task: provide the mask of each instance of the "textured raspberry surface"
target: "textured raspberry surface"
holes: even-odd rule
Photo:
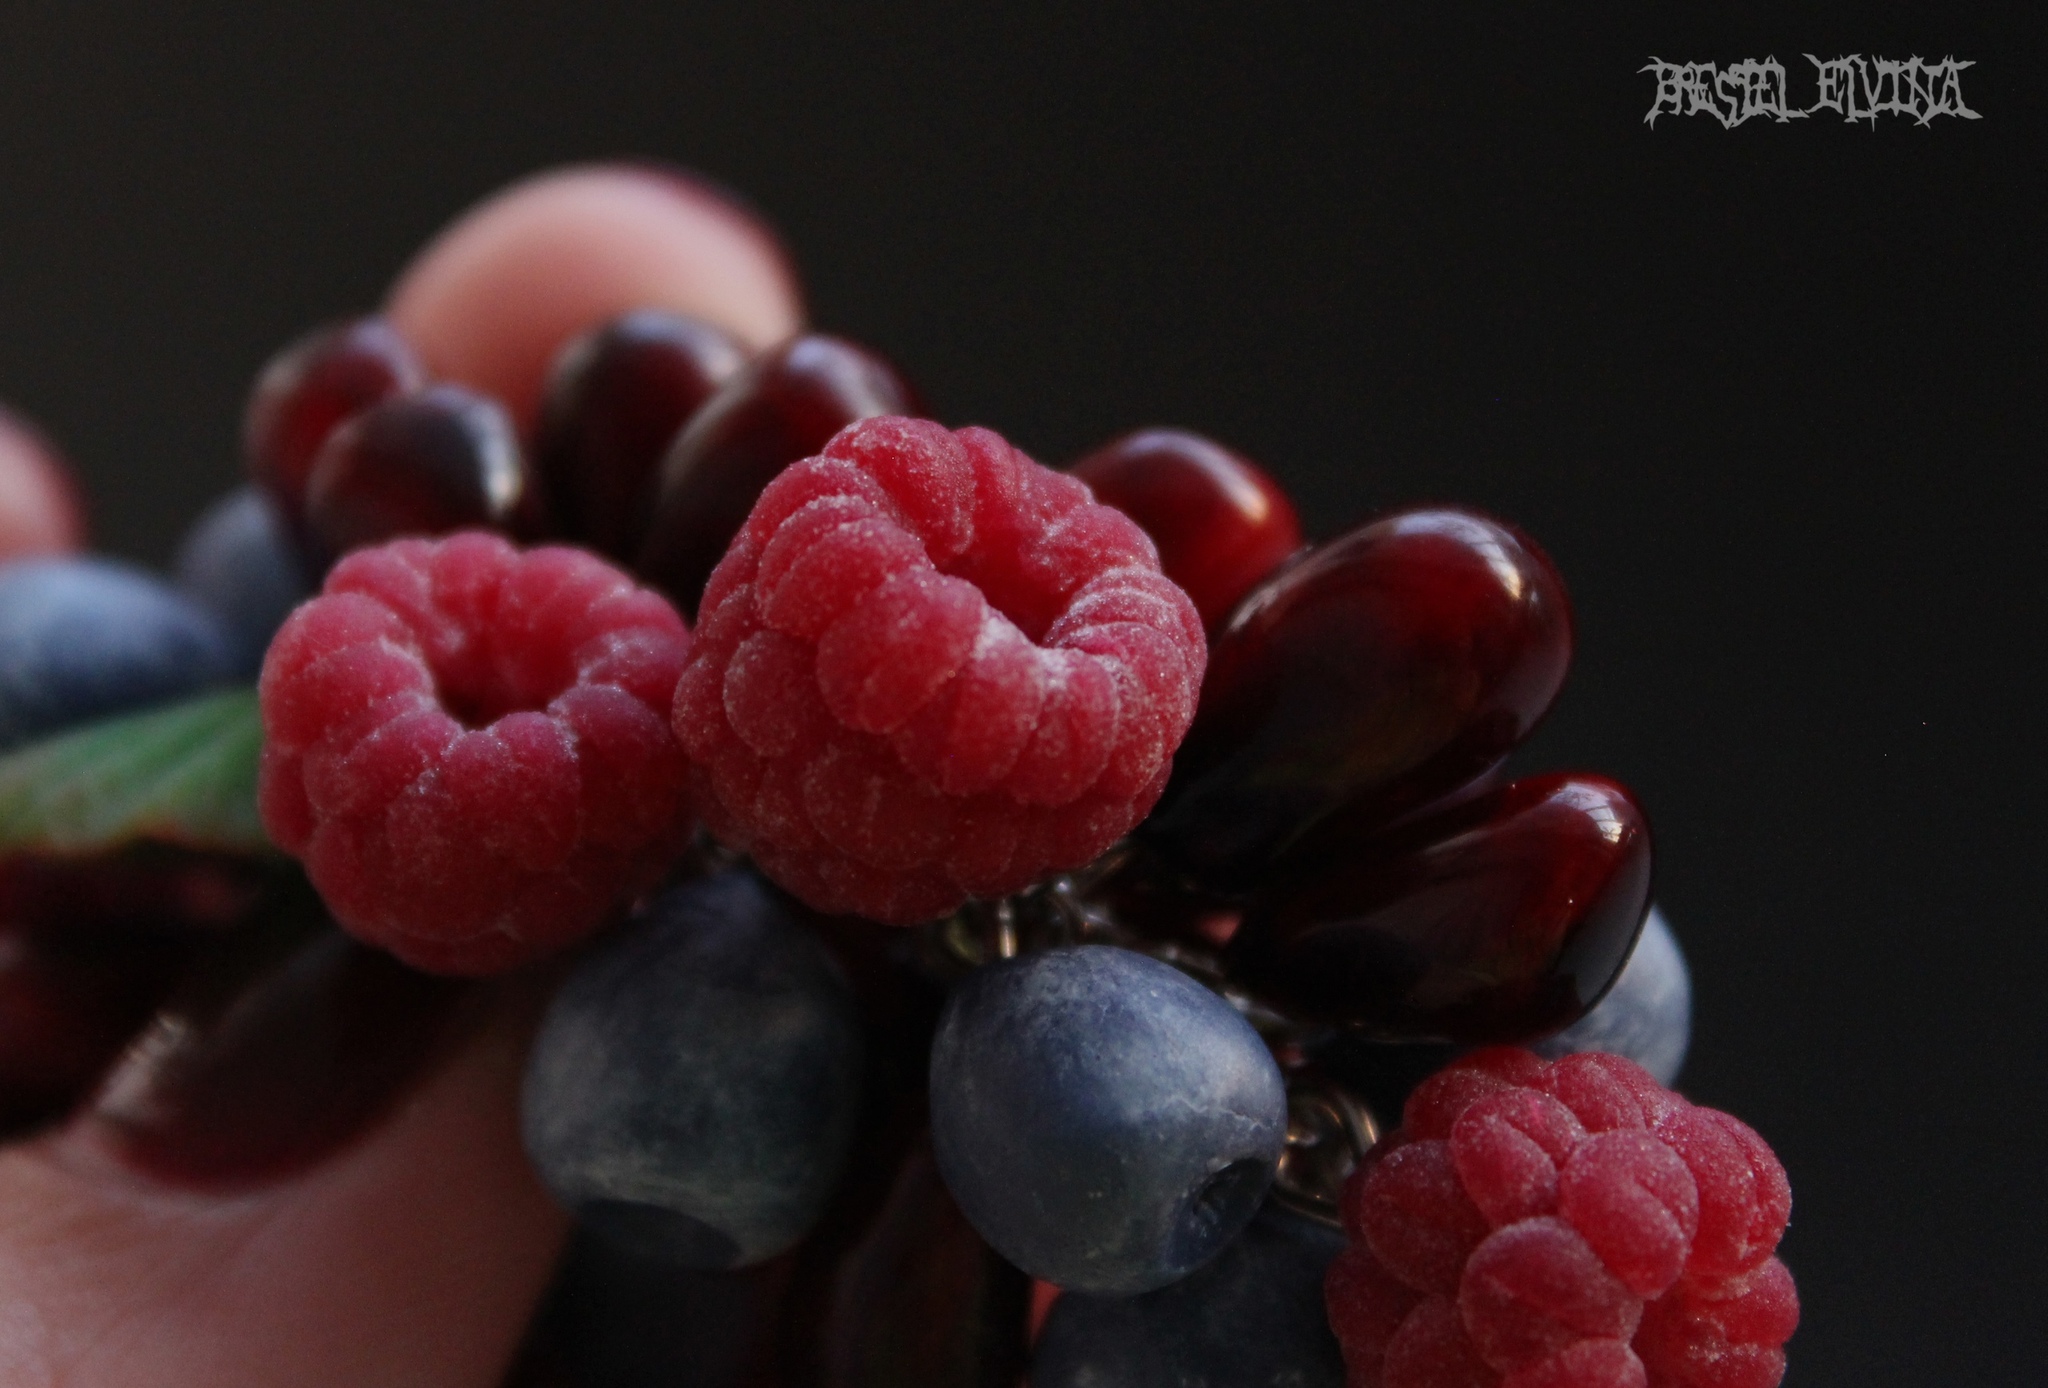
[[[260,800],[267,832],[302,861],[338,920],[355,934],[426,970],[463,974],[493,973],[567,944],[597,926],[620,899],[652,884],[686,839],[685,762],[666,718],[690,644],[686,625],[666,601],[590,554],[555,546],[522,552],[497,537],[469,532],[438,541],[402,540],[349,555],[330,572],[321,595],[295,611],[271,644],[260,684],[265,733]]]
[[[1344,1349],[1351,1388],[1774,1388],[1784,1376],[1784,1346],[1798,1323],[1798,1303],[1791,1276],[1773,1255],[1790,1215],[1790,1191],[1782,1168],[1760,1136],[1727,1114],[1691,1105],[1629,1061],[1594,1052],[1545,1063],[1524,1050],[1495,1048],[1470,1054],[1414,1090],[1399,1127],[1370,1152],[1345,1189],[1343,1218],[1353,1244],[1332,1264],[1325,1287],[1331,1323]]]
[[[1141,819],[1157,799],[1193,712],[1207,653],[1199,619],[1186,595],[1161,574],[1152,542],[1123,514],[1094,502],[1084,484],[1036,464],[992,432],[885,416],[852,425],[768,486],[706,587],[696,645],[676,694],[674,729],[691,757],[695,804],[713,831],[814,907],[905,925],[939,916],[972,896],[999,896],[1091,859]]]

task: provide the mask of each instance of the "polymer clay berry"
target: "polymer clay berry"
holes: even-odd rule
[[[1730,1115],[1691,1105],[1627,1059],[1589,1052],[1546,1064],[1526,1051],[1499,1048],[1472,1053],[1425,1082],[1409,1097],[1401,1126],[1371,1152],[1345,1187],[1342,1218],[1353,1242],[1331,1267],[1324,1289],[1353,1388],[1773,1388],[1785,1373],[1784,1344],[1798,1324],[1797,1296],[1789,1274],[1774,1254],[1790,1213],[1790,1193],[1782,1168],[1761,1138]]]
[[[1200,620],[1187,596],[1161,573],[1153,544],[1124,514],[1095,502],[1085,485],[1035,463],[992,432],[885,415],[846,427],[816,456],[789,467],[764,491],[705,588],[697,643],[676,694],[675,733],[691,757],[694,803],[714,832],[812,907],[905,925],[941,916],[972,896],[1002,896],[1058,870],[1084,865],[1144,817],[1158,797],[1193,712],[1207,654]]]
[[[1124,1297],[1165,1287],[1212,1259],[1246,1227],[1263,1203],[1287,1139],[1287,1101],[1283,1076],[1258,1032],[1227,1001],[1163,961],[1121,948],[1084,944],[1001,961],[973,972],[950,992],[930,1050],[930,1133],[940,1172],[968,1220],[1001,1255],[1032,1276],[1069,1290]]]
[[[467,532],[436,541],[406,539],[350,554],[330,572],[321,595],[296,610],[268,650],[260,688],[266,738],[260,792],[265,828],[280,846],[299,857],[337,919],[354,934],[425,970],[459,974],[494,973],[568,944],[597,926],[617,904],[652,885],[685,841],[685,764],[666,717],[690,642],[686,624],[667,602],[591,554],[556,546],[521,551],[496,536]]]

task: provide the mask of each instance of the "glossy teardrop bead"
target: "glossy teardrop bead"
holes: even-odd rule
[[[461,387],[442,385],[375,405],[337,428],[320,450],[308,485],[305,518],[312,546],[329,562],[353,549],[405,535],[436,535],[474,526],[523,531],[530,513],[527,474],[511,419],[496,401]]]
[[[1570,663],[1573,624],[1562,580],[1543,553],[1519,532],[1480,514],[1452,508],[1397,512],[1307,552],[1251,592],[1213,642],[1196,721],[1176,756],[1172,781],[1138,839],[1198,884],[1225,890],[1247,890],[1268,873],[1277,857],[1323,822],[1341,817],[1349,838],[1368,833],[1439,802],[1490,769],[1534,728],[1554,700]]]
[[[1647,820],[1624,786],[1586,773],[1528,777],[1364,844],[1320,838],[1287,855],[1224,952],[1230,974],[1300,1019],[1349,1026],[1382,1040],[1509,1044],[1552,1033],[1584,1017],[1622,972],[1648,910],[1653,868]]]
[[[366,317],[315,331],[286,347],[265,366],[254,385],[245,413],[243,431],[244,451],[251,477],[277,500],[282,514],[295,528],[301,513],[315,457],[331,432],[347,419],[388,398],[417,390],[424,382],[423,371],[409,346],[382,317]]]
[[[763,354],[734,376],[696,414],[673,443],[661,465],[653,517],[640,550],[637,571],[692,616],[707,579],[767,484],[788,465],[817,453],[845,425],[879,415],[920,413],[921,401],[892,365],[867,349],[834,337],[806,334]]]
[[[705,321],[647,308],[622,315],[571,342],[557,357],[546,388],[535,456],[549,518],[559,533],[615,559],[629,562],[636,554],[650,516],[656,468],[683,424],[746,362],[746,352],[732,335]]]
[[[1241,599],[1303,544],[1295,506],[1275,481],[1245,457],[1195,432],[1155,427],[1127,434],[1075,463],[1071,470],[1099,499],[1133,518],[1158,546],[1163,572],[1189,594],[1211,635],[1220,628]]]

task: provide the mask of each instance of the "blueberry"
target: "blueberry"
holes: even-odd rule
[[[1148,1291],[1183,1277],[1218,1253],[1252,1218],[1268,1188],[1285,1139],[1286,1103],[1279,1069],[1257,1034],[1227,1003],[1166,963],[1102,945],[1048,951],[984,967],[957,985],[942,1015],[931,1058],[932,1132],[939,1168],[968,1219],[998,1252],[1032,1275],[1065,1288],[1115,1296]]]
[[[97,558],[29,559],[0,567],[0,751],[75,725],[169,701],[233,678],[230,644],[216,617],[152,575],[126,565]]]
[[[273,502],[267,494],[248,484],[221,497],[202,514],[181,543],[172,568],[179,588],[219,616],[233,645],[237,673],[254,679],[271,638],[290,610],[311,593],[304,566]]]
[[[620,1245],[691,1267],[722,1268],[752,1264],[793,1246],[824,1208],[848,1149],[858,1102],[861,1045],[856,1006],[847,982],[824,948],[760,879],[744,869],[673,888],[584,960],[555,998],[537,1038],[525,1081],[521,1116],[527,1149],[548,1186],[588,1229]]]
[[[1559,1034],[1531,1044],[1536,1053],[1550,1058],[1590,1050],[1610,1052],[1636,1061],[1667,1087],[1674,1082],[1684,1062],[1690,1040],[1691,990],[1687,965],[1667,921],[1653,905],[1631,956],[1611,989],[1586,1016]]]
[[[1323,1278],[1328,1265],[1347,1242],[1340,1228],[1269,1202],[1247,1229],[1210,1264],[1171,1286],[1134,1297],[1106,1298],[1067,1292],[1052,1305],[1035,1350],[1029,1380],[1031,1388],[1345,1388],[1345,1366],[1324,1309]]]

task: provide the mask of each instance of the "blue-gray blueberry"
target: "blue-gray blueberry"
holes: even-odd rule
[[[671,889],[583,961],[552,1002],[536,1040],[521,1100],[526,1149],[548,1186],[589,1230],[624,1246],[692,1268],[728,1268],[756,1263],[796,1244],[824,1209],[846,1157],[859,1099],[861,1044],[856,1004],[846,980],[821,943],[752,871],[737,869]]]
[[[1127,1296],[1173,1283],[1214,1257],[1252,1219],[1267,1191],[1286,1137],[1286,1101],[1280,1070],[1256,1032],[1227,1002],[1164,962],[1108,946],[1078,946],[1003,961],[977,970],[955,987],[942,1015],[930,1058],[932,1135],[940,1171],[967,1218],[997,1252],[1028,1273],[1065,1289]]]
[[[171,701],[234,678],[231,644],[216,616],[147,571],[97,557],[20,560],[0,567],[0,751],[77,725]]]
[[[291,610],[311,594],[306,569],[274,502],[266,492],[248,484],[223,495],[204,512],[182,540],[172,566],[178,587],[220,617],[232,646],[237,673],[252,679],[257,675],[270,640]]]

